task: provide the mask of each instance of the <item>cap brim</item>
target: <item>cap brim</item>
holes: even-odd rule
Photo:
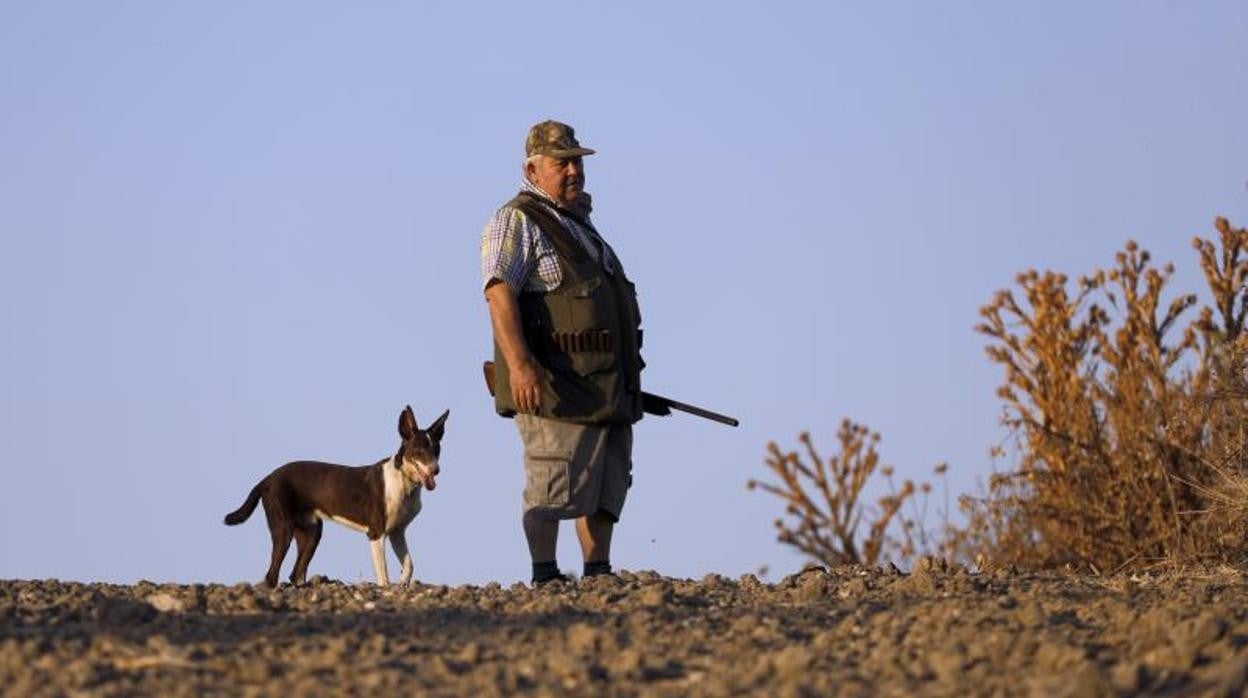
[[[573,149],[554,150],[543,153],[551,157],[559,158],[576,157],[595,154],[596,150],[585,148],[571,148]]]

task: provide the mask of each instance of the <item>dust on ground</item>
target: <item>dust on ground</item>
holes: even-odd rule
[[[307,587],[270,589],[248,585],[120,585],[0,580],[0,692],[11,695],[245,695],[408,694],[493,696],[509,694],[651,696],[756,694],[778,696],[879,695],[1240,695],[1248,684],[1248,575],[1229,568],[1179,574],[1098,577],[1006,571],[976,574],[929,559],[905,575],[893,569],[813,568],[768,585],[749,575],[734,580],[717,575],[689,581],[641,571],[532,589],[524,585],[374,587],[315,578]]]

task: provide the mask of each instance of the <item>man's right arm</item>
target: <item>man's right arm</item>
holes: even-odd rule
[[[492,279],[484,291],[489,308],[494,337],[507,364],[513,401],[522,413],[535,413],[540,406],[540,366],[529,351],[523,335],[519,306],[515,294],[508,284],[498,279]]]

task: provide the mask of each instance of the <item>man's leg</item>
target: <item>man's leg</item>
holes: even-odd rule
[[[582,549],[584,564],[584,577],[611,574],[610,555],[612,535],[631,483],[631,460],[632,432],[631,425],[612,425],[607,427],[598,477],[599,490],[597,510],[593,514],[577,519],[577,532]]]
[[[518,414],[514,419],[524,445],[526,482],[523,500],[522,524],[530,552],[533,570],[531,582],[538,584],[562,578],[557,565],[558,509],[567,505],[568,491],[568,456],[558,457],[572,451],[572,447],[564,444],[569,426],[530,415]]]
[[[531,583],[538,585],[553,581],[567,579],[559,571],[556,558],[556,547],[559,521],[530,511],[525,513],[522,520],[531,555],[532,565]]]
[[[556,560],[558,528],[559,520],[546,518],[537,515],[530,510],[523,515],[523,526],[530,552],[532,563],[552,562]]]
[[[594,514],[577,519],[576,528],[583,555],[584,562],[607,562],[610,558],[610,547],[614,524],[613,517],[600,510]]]

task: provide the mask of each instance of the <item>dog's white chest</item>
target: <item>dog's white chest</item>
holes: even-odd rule
[[[390,461],[384,466],[385,520],[385,528],[387,532],[406,527],[421,510],[421,487],[404,477]]]

